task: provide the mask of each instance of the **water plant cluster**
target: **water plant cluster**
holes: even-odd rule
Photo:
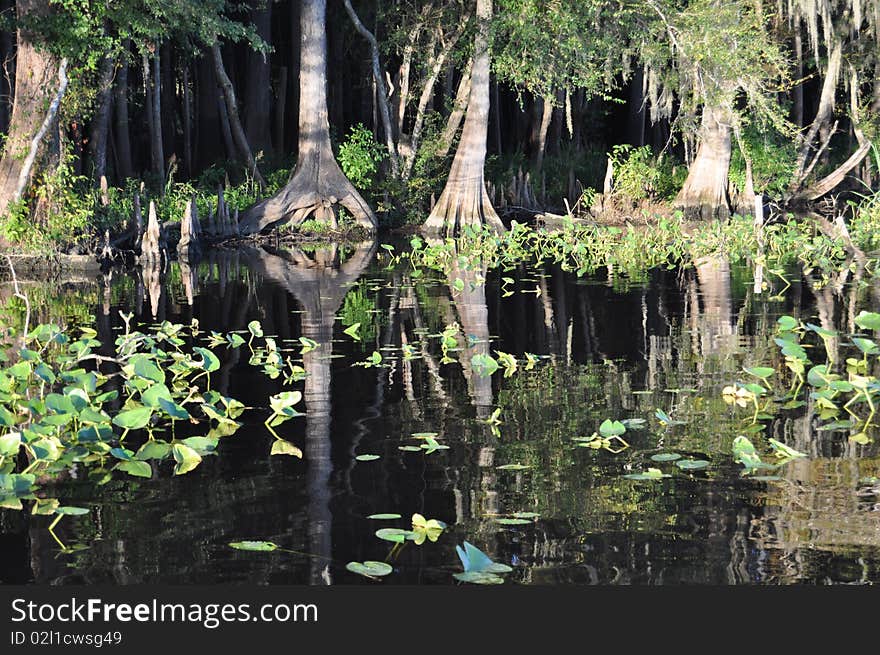
[[[6,327],[2,336],[0,383],[0,508],[24,510],[23,501],[31,501],[30,510],[34,515],[75,515],[87,513],[87,508],[67,506],[53,496],[52,484],[71,475],[102,485],[118,474],[150,479],[166,462],[173,463],[173,475],[183,475],[195,469],[205,456],[215,455],[220,439],[234,434],[242,424],[238,421],[246,405],[211,388],[211,375],[220,369],[219,346],[234,349],[245,346],[251,349],[250,365],[260,367],[268,377],[277,377],[286,365],[288,382],[302,379],[305,373],[288,358],[285,365],[272,338],[265,339],[265,345],[253,347],[253,338],[262,332],[258,323],[250,324],[251,342],[236,333],[203,335],[196,321],[187,326],[166,321],[144,332],[131,328],[132,314],[122,314],[126,329],[110,344],[100,342],[93,328],[63,329],[56,324],[41,324],[31,330]],[[278,436],[273,428],[300,413],[292,408],[302,399],[299,391],[288,391],[269,397],[271,413],[265,424],[276,439],[270,453],[303,457],[299,448]]]
[[[725,254],[732,263],[747,262],[764,264],[777,274],[785,266],[793,264],[828,275],[855,266],[844,240],[827,235],[815,220],[787,215],[756,229],[753,219],[736,215],[727,222],[697,223],[685,221],[680,212],[670,217],[629,224],[625,227],[607,226],[566,217],[558,229],[534,227],[513,221],[510,231],[499,235],[485,228],[465,228],[459,238],[435,239],[411,238],[409,251],[391,252],[391,264],[406,260],[411,264],[415,276],[424,268],[451,273],[457,268],[466,269],[483,268],[509,270],[518,264],[550,262],[583,277],[603,268],[639,279],[652,268],[687,268],[703,257]],[[869,205],[855,214],[848,227],[853,244],[867,254],[866,269],[873,274],[878,259],[873,254],[880,246],[880,214]]]
[[[778,318],[775,342],[779,349],[779,357],[765,365],[748,367],[743,370],[751,379],[726,386],[723,390],[724,400],[733,406],[754,408],[748,432],[761,432],[765,427],[759,420],[773,418],[779,411],[799,409],[810,403],[822,424],[817,428],[821,431],[850,432],[849,440],[862,445],[869,443],[880,396],[880,382],[874,374],[880,346],[873,336],[880,328],[880,313],[863,311],[853,318],[854,325],[863,330],[852,334],[840,334],[837,330],[826,328],[785,315]]]

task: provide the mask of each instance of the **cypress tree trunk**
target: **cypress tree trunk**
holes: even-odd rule
[[[244,130],[247,140],[254,152],[261,152],[266,156],[271,154],[272,148],[270,110],[272,105],[271,98],[271,74],[269,56],[249,48],[246,57],[246,79],[243,108],[245,116]],[[267,2],[262,9],[251,11],[251,21],[259,37],[271,45],[271,30],[272,4]]]
[[[90,126],[89,145],[89,155],[95,182],[99,182],[106,175],[107,161],[107,148],[112,101],[113,83],[113,77],[115,62],[111,57],[106,57],[100,62],[99,73],[99,88],[97,96],[97,107]]]
[[[245,212],[241,219],[240,229],[243,234],[254,233],[287,221],[297,224],[314,214],[317,219],[328,221],[332,227],[336,225],[336,206],[341,205],[352,214],[357,223],[371,230],[376,228],[376,220],[372,211],[339,167],[333,156],[330,142],[326,82],[327,54],[326,21],[326,0],[304,0],[300,3],[301,19],[301,42],[299,100],[299,144],[297,164],[287,185],[276,195],[257,204]]]
[[[12,31],[4,30],[0,32],[0,62],[4,62],[3,69],[0,73],[0,132],[5,134],[9,126],[14,80],[14,70],[13,59],[15,51],[14,35]],[[0,13],[12,12],[14,5],[14,0],[0,0]]]
[[[35,44],[35,35],[20,27],[17,33],[16,73],[14,98],[9,127],[0,162],[0,216],[5,215],[16,194],[20,176],[33,139],[40,128],[57,88],[58,60],[44,49],[36,49]],[[49,11],[49,0],[17,0],[17,12],[19,17],[46,15]],[[44,166],[48,149],[45,144],[40,144],[31,172],[31,180]]]
[[[116,148],[118,169],[117,174],[118,180],[121,181],[133,175],[133,169],[129,128],[128,97],[128,76],[129,70],[126,55],[123,55],[120,59],[113,91],[114,109],[114,143]],[[128,54],[128,41],[124,46],[124,51]]]
[[[644,70],[642,66],[638,66],[630,83],[628,109],[628,143],[638,147],[645,145],[645,108],[644,85]]]
[[[240,121],[234,87],[225,70],[220,49],[219,42],[215,41],[211,48],[217,79],[219,80],[225,102],[228,120],[235,147],[241,160],[247,164],[248,174],[252,175],[257,183],[262,187],[265,182],[258,168],[245,132]]]
[[[500,233],[506,229],[492,206],[485,187],[484,177],[489,111],[489,77],[488,24],[492,14],[492,0],[477,0],[476,12],[478,27],[475,37],[474,59],[468,108],[461,137],[445,188],[423,227],[427,233],[453,235],[457,233],[466,225],[486,224]]]
[[[707,105],[704,107],[699,135],[700,141],[695,158],[689,169],[687,178],[675,201],[675,206],[683,210],[687,219],[697,219],[708,220],[716,218],[725,219],[729,217],[730,213],[727,197],[728,174],[731,154],[731,124],[732,118],[727,110]]]
[[[223,138],[217,138],[221,133],[221,119],[219,111],[218,90],[212,62],[210,56],[202,56],[198,61],[196,66],[195,119],[195,155],[194,159],[198,168],[206,168],[224,156]]]

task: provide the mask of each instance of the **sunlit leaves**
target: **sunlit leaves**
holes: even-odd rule
[[[174,472],[175,475],[183,475],[193,470],[201,463],[202,459],[200,455],[193,449],[181,443],[175,443],[172,447],[172,454],[176,464]]]
[[[236,542],[232,542],[228,544],[232,549],[254,552],[271,552],[276,550],[280,547],[273,542],[265,541],[240,541]]]

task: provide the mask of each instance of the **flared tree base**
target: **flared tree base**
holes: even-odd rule
[[[430,236],[454,237],[459,235],[466,226],[478,227],[484,225],[498,233],[504,233],[506,229],[492,206],[481,176],[478,183],[458,184],[450,179],[428,218],[422,227],[422,232]]]
[[[285,223],[296,225],[310,218],[327,223],[333,229],[338,227],[338,208],[343,207],[359,225],[375,232],[377,224],[375,215],[359,193],[341,171],[332,154],[322,153],[320,157],[310,157],[300,162],[286,186],[274,196],[258,203],[244,212],[238,225],[241,235],[255,234]]]

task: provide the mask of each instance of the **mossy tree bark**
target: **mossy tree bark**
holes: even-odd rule
[[[59,67],[59,61],[47,51],[37,46],[34,35],[24,28],[19,28],[17,35],[16,69],[14,99],[9,127],[0,160],[0,216],[5,215],[16,196],[20,177],[33,140],[46,116],[46,110],[50,105],[58,87],[57,79]],[[49,12],[49,0],[17,0],[16,7],[19,18],[44,15]],[[48,150],[45,144],[40,144],[30,175],[30,180],[36,178],[44,167]]]
[[[687,178],[675,201],[675,206],[683,211],[688,219],[729,219],[730,211],[727,195],[728,177],[731,155],[731,128],[733,118],[729,110],[718,106],[705,105],[703,109],[697,154],[689,169]]]
[[[469,101],[461,137],[445,188],[422,229],[428,234],[453,236],[466,226],[486,225],[498,232],[506,231],[503,224],[493,208],[485,187],[484,175],[490,102],[489,98],[490,70],[488,35],[488,24],[492,15],[492,0],[477,0],[476,14],[478,25],[475,37],[474,61],[472,71]]]
[[[334,228],[337,224],[336,209],[340,205],[348,211],[358,224],[372,230],[376,229],[376,219],[371,209],[341,170],[333,155],[330,141],[326,83],[327,53],[326,20],[326,0],[303,0],[300,5],[301,27],[301,43],[299,101],[299,144],[297,164],[287,185],[274,196],[255,205],[244,213],[240,222],[241,234],[256,233],[279,224],[287,222],[298,224],[313,215],[316,219],[328,222]]]

